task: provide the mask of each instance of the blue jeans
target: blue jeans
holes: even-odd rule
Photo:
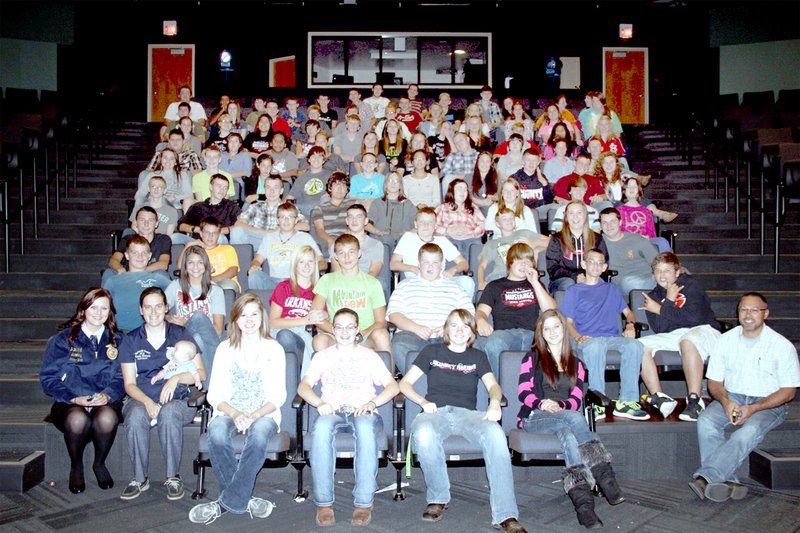
[[[656,287],[656,282],[651,275],[641,276],[627,275],[612,278],[612,282],[617,285],[626,300],[627,300],[631,291],[635,289],[650,290]]]
[[[268,262],[264,261],[262,265],[262,270],[254,270],[248,274],[248,285],[250,289],[260,290],[273,291],[278,284],[286,278],[275,278],[270,276]]]
[[[275,421],[270,417],[262,417],[254,421],[245,434],[245,444],[237,461],[232,439],[237,435],[238,431],[232,418],[226,415],[218,415],[209,424],[208,445],[214,472],[219,482],[220,488],[219,503],[226,509],[239,515],[247,511],[257,476],[262,467],[267,454],[268,441],[279,431]]]
[[[582,354],[582,359],[588,370],[589,387],[605,394],[605,373],[607,350],[617,350],[621,353],[620,370],[620,387],[619,400],[624,401],[639,401],[639,378],[643,353],[643,346],[638,340],[624,337],[594,337],[577,346]]]
[[[513,475],[505,433],[499,423],[483,419],[485,412],[468,410],[460,407],[442,406],[434,413],[422,413],[416,417],[411,427],[413,443],[412,451],[416,453],[423,471],[427,487],[426,499],[428,504],[448,504],[451,498],[450,486],[443,443],[447,437],[456,435],[482,447],[490,489],[490,502],[492,513],[492,524],[498,524],[509,518],[515,518],[519,516],[514,489]]]
[[[377,436],[384,426],[380,414],[365,414],[357,417],[352,414],[336,413],[332,415],[319,416],[315,422],[311,438],[311,462],[313,486],[313,500],[317,506],[329,506],[334,504],[335,444],[335,434],[339,432],[352,432],[355,437],[355,453],[354,464],[355,486],[353,492],[355,507],[371,507],[377,487],[376,477],[378,466],[378,447]]]
[[[569,277],[561,277],[551,281],[548,288],[548,292],[552,295],[558,291],[566,291],[568,287],[575,284],[575,280]]]
[[[221,341],[219,336],[216,331],[210,318],[202,312],[197,312],[188,319],[185,328],[192,337],[195,342],[203,360],[208,378],[204,383],[204,387],[206,387],[210,379],[215,353],[217,348]]]
[[[478,337],[475,342],[475,348],[482,350],[487,354],[493,373],[497,376],[499,369],[499,361],[500,353],[504,351],[528,351],[533,341],[534,333],[532,330],[517,328],[511,329],[495,330],[487,337]]]
[[[651,243],[657,246],[659,253],[667,252],[671,252],[672,250],[668,240],[664,238],[660,237],[655,237],[649,239]]]
[[[725,430],[731,425],[720,402],[714,401],[700,414],[697,423],[698,440],[702,466],[694,473],[694,477],[701,476],[711,483],[731,481],[738,482],[736,472],[742,463],[764,438],[768,432],[782,423],[787,416],[788,408],[785,404],[778,407],[757,412],[750,416],[743,425],[737,428],[726,439]],[[728,392],[728,397],[741,406],[755,403],[763,398]]]
[[[285,352],[291,352],[297,355],[302,355],[302,362],[300,378],[304,376],[310,363],[313,352],[311,334],[301,326],[285,329],[272,329],[270,333],[284,349]]]
[[[566,467],[582,464],[582,459],[578,449],[579,445],[589,441],[594,440],[595,436],[590,432],[582,412],[564,409],[558,412],[552,413],[539,410],[532,411],[528,418],[523,421],[524,431],[531,433],[541,433],[554,434],[559,438],[564,455]]]
[[[456,247],[459,252],[463,257],[469,261],[469,249],[472,243],[480,243],[482,238],[477,238],[455,239],[449,239]]]
[[[230,239],[230,244],[252,244],[253,249],[257,251],[264,237],[264,233],[255,231],[251,229],[240,226],[235,226],[231,228]]]
[[[407,359],[405,354],[415,351],[419,352],[426,346],[433,344],[439,344],[443,342],[443,338],[437,338],[426,340],[422,339],[412,332],[397,330],[392,337],[392,350],[397,368],[400,372],[404,373],[408,370],[404,367]]]

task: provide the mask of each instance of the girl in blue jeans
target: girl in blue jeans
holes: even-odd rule
[[[202,356],[208,376],[212,374],[214,355],[224,332],[225,300],[222,288],[211,280],[212,270],[209,258],[204,248],[198,245],[191,245],[186,249],[181,258],[179,279],[172,281],[165,291],[170,311],[166,318],[168,322],[185,327],[193,339]]]
[[[257,474],[262,468],[270,441],[279,431],[281,416],[280,408],[286,400],[285,377],[285,354],[283,348],[273,339],[269,338],[267,315],[263,304],[257,295],[247,293],[238,298],[232,308],[227,340],[220,344],[215,355],[216,363],[210,379],[207,399],[214,411],[209,427],[209,450],[214,473],[220,484],[220,495],[218,500],[195,506],[189,513],[190,522],[209,524],[227,511],[237,514],[250,513],[251,517],[267,518],[275,505],[266,500],[252,496]],[[244,435],[244,444],[237,462],[234,438]]]
[[[574,357],[568,337],[566,319],[558,310],[552,309],[542,313],[536,322],[533,348],[526,354],[521,363],[518,392],[521,408],[518,417],[518,426],[528,432],[556,434],[560,440],[566,465],[563,475],[565,491],[573,502],[580,524],[589,529],[602,528],[602,523],[595,513],[592,487],[597,484],[611,505],[619,504],[625,500],[618,486],[610,464],[611,456],[600,441],[591,433],[582,412],[583,402],[583,385],[586,379],[586,369],[582,362]]]

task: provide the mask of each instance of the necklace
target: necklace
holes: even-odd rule
[[[278,232],[278,236],[281,243],[281,244],[285,244],[289,241],[291,240],[294,235],[294,233],[290,234],[286,239],[283,238],[280,232]]]

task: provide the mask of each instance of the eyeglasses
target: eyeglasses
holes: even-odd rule
[[[355,325],[348,325],[346,326],[336,325],[332,328],[337,332],[352,332],[357,330],[359,328]]]
[[[742,315],[746,315],[750,314],[755,315],[767,310],[767,308],[739,308],[738,313]]]
[[[599,260],[587,260],[587,264],[592,265],[601,266],[605,264],[605,261]]]

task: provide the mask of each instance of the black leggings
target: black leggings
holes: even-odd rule
[[[54,404],[51,410],[51,419],[55,426],[64,433],[64,438],[73,470],[83,471],[83,456],[84,450],[89,441],[93,442],[95,453],[93,466],[103,466],[115,439],[117,428],[122,419],[121,414],[121,401],[104,406],[96,407],[89,411],[85,407],[76,405],[60,403]]]

